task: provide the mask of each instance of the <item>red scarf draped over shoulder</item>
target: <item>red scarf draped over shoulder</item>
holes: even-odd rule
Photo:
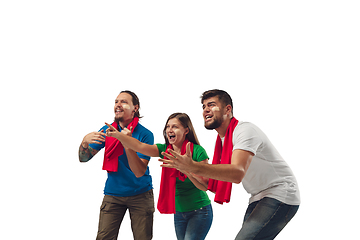
[[[115,138],[111,137],[106,137],[105,142],[105,149],[103,166],[102,170],[106,170],[109,172],[117,172],[118,168],[118,157],[122,155],[124,153],[124,149],[123,146],[119,140]],[[134,119],[129,124],[127,127],[129,130],[132,126],[132,133],[136,127],[138,123],[139,119],[138,117],[134,117]],[[111,125],[117,129],[118,129],[118,124],[114,121]]]
[[[183,181],[188,177],[176,169],[163,167],[162,170],[159,197],[157,207],[160,213],[167,214],[172,214],[176,212],[175,207],[175,200],[176,182],[176,178],[179,178],[179,180]],[[186,138],[182,145],[181,152],[183,156],[186,152],[186,146],[189,141]],[[166,149],[166,153],[168,153],[168,150],[173,148],[171,144],[169,144]],[[190,143],[191,152],[193,152],[193,143]],[[169,158],[163,157],[167,160]]]
[[[231,160],[233,147],[232,137],[233,139],[233,132],[239,121],[233,117],[231,120],[226,132],[223,147],[221,139],[219,135],[217,137],[212,164],[231,164]],[[209,179],[208,190],[215,192],[215,197],[214,201],[220,204],[231,202],[230,201],[232,186],[232,182],[226,182],[218,180]]]

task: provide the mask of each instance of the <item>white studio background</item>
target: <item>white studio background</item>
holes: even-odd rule
[[[359,111],[360,22],[358,1],[106,1],[1,1],[0,6],[0,31],[1,127],[2,131],[0,168],[2,239],[95,239],[106,172],[101,170],[103,151],[86,164],[78,162],[78,148],[82,139],[87,133],[98,130],[107,121],[112,121],[114,100],[121,90],[132,90],[140,97],[142,124],[154,133],[156,143],[163,143],[162,130],[168,116],[174,112],[186,112],[191,118],[201,143],[212,159],[216,132],[204,130],[200,96],[206,90],[217,88],[227,90],[233,98],[235,116],[240,120],[253,122],[265,132],[292,168],[299,182],[302,200],[299,212],[277,239],[354,239],[359,211],[353,204],[358,187]],[[214,220],[207,239],[233,239],[240,229],[249,197],[241,185],[234,185],[231,202],[222,206],[213,202]],[[156,212],[154,223],[154,239],[175,239],[172,215],[162,215]],[[149,165],[157,201],[160,179],[160,163],[153,157]],[[133,239],[127,214],[120,230],[121,239]]]

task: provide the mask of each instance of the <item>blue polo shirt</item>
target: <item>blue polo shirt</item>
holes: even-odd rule
[[[141,178],[137,178],[130,168],[126,154],[124,149],[124,154],[118,157],[118,172],[108,172],[108,177],[105,184],[104,193],[105,195],[109,195],[121,197],[126,197],[141,194],[150,190],[153,188],[152,184],[152,180],[148,166],[145,173]],[[154,145],[154,137],[151,131],[147,129],[139,123],[138,123],[131,136],[142,142],[150,145]],[[105,143],[100,144],[91,144],[89,145],[92,149],[100,150],[105,147]],[[150,157],[142,154],[141,153],[137,153],[138,156],[143,159],[150,160]],[[107,128],[106,125],[99,130],[104,130],[105,133]],[[120,131],[122,129],[117,129]]]

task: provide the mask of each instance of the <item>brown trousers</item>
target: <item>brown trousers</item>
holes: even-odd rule
[[[96,240],[116,240],[118,236],[120,225],[128,208],[131,221],[131,226],[134,238],[134,240],[148,240],[152,239],[153,231],[153,225],[154,201],[153,192],[151,189],[150,191],[137,195],[129,197],[118,197],[105,195],[100,209],[99,226]]]

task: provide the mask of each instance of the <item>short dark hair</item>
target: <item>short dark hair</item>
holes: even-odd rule
[[[212,97],[218,97],[219,100],[223,105],[224,106],[230,105],[232,108],[231,112],[233,115],[233,104],[232,100],[230,96],[226,91],[217,89],[212,89],[214,90],[209,90],[204,92],[201,97],[201,103],[202,103],[207,99],[211,98]]]
[[[142,115],[141,117],[139,111],[140,107],[140,104],[139,99],[135,93],[131,91],[127,90],[123,90],[125,91],[121,91],[120,93],[126,93],[132,96],[132,102],[134,106],[137,105],[138,105],[139,108],[137,112],[136,110],[134,117],[142,118]]]

